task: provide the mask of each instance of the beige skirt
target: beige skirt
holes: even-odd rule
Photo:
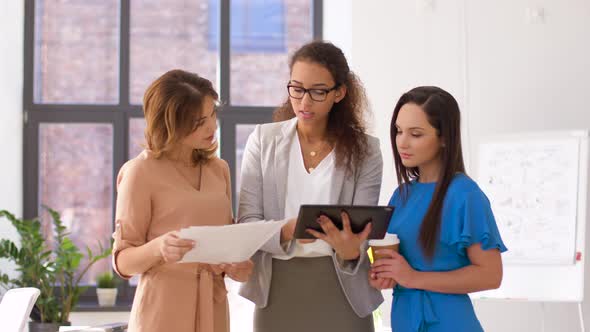
[[[350,332],[374,332],[374,326],[372,316],[361,318],[354,312],[342,289],[335,270],[332,257],[319,257],[315,258],[293,258],[289,260],[272,259],[272,279],[267,308],[256,308],[254,314],[254,332],[323,332],[327,331]]]

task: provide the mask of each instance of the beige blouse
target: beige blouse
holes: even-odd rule
[[[119,172],[117,182],[116,229],[114,234],[113,263],[116,272],[124,278],[129,278],[118,271],[116,256],[121,250],[131,247],[140,246],[167,232],[194,225],[223,225],[232,223],[231,190],[229,167],[226,162],[218,158],[214,158],[202,165],[201,188],[196,191],[171,163],[165,159],[155,159],[149,151],[143,151],[139,156],[125,163]],[[214,274],[209,265],[194,263],[160,263],[142,274],[134,298],[129,325],[129,331],[225,332],[229,331],[229,315],[225,284],[222,276]]]

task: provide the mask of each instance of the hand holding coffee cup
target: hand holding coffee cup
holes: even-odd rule
[[[388,256],[377,252],[378,250],[389,249],[399,252],[399,245],[400,241],[396,234],[387,233],[383,239],[377,239],[369,240],[369,244],[373,261],[374,262],[380,259],[384,258],[388,258]],[[371,269],[369,272],[369,282],[372,287],[379,290],[388,289],[393,288],[396,284],[395,280],[391,278],[378,278],[374,272]]]

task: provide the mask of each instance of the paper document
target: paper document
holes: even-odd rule
[[[280,230],[287,220],[282,221],[263,221],[220,226],[194,226],[181,229],[179,233],[179,238],[195,240],[196,244],[194,248],[186,254],[180,262],[182,263],[195,262],[213,264],[242,262],[247,260]]]

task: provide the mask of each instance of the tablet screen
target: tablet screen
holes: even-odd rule
[[[367,239],[382,239],[386,234],[394,207],[390,206],[356,206],[334,205],[301,205],[295,229],[294,238],[299,239],[313,239],[314,237],[305,231],[308,228],[323,232],[316,220],[321,215],[325,215],[330,218],[338,229],[342,229],[341,211],[346,211],[349,215],[353,233],[360,233],[370,221],[372,224],[372,230]]]

